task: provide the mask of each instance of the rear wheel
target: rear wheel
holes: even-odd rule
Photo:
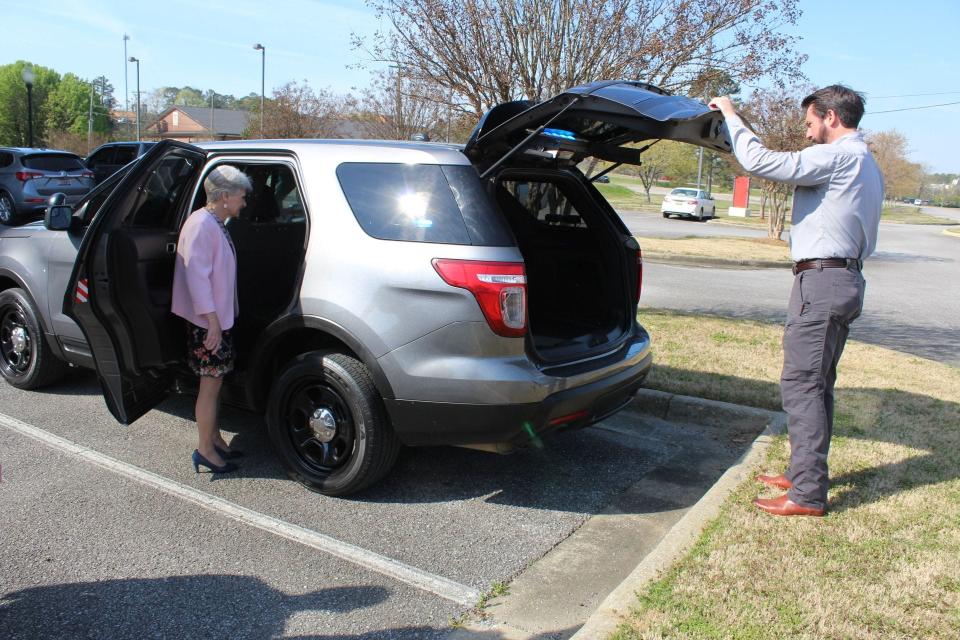
[[[704,213],[704,209],[701,207],[699,211],[698,220],[700,222],[704,222],[705,220]]]
[[[11,225],[15,223],[16,219],[16,212],[13,200],[7,192],[0,192],[0,223],[7,225]]]
[[[272,389],[267,410],[267,422],[269,437],[289,476],[313,490],[331,496],[347,495],[359,491],[384,477],[396,461],[400,444],[392,429],[381,398],[365,365],[349,355],[331,351],[317,351],[300,355],[283,371]]]
[[[669,220],[670,214],[666,212],[662,212],[662,217]]]
[[[67,369],[67,365],[53,354],[42,331],[37,314],[32,302],[23,290],[15,288],[0,292],[0,375],[12,386],[22,389],[35,389],[51,383],[63,375]]]

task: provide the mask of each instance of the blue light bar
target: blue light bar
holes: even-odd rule
[[[567,130],[547,128],[543,130],[543,134],[553,137],[563,139],[574,141],[577,140],[573,132]]]

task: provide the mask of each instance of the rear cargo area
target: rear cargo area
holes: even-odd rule
[[[499,180],[495,191],[497,203],[514,232],[526,266],[528,286],[529,343],[541,361],[557,363],[585,358],[615,349],[630,328],[629,313],[632,305],[623,240],[604,212],[576,182],[557,179],[545,181],[526,176],[514,178],[507,176]]]

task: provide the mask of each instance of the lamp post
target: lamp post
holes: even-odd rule
[[[259,43],[253,44],[253,49],[261,52],[262,71],[261,76],[261,90],[260,113],[260,138],[263,139],[264,135],[263,130],[264,108],[265,80],[265,47]]]
[[[124,52],[125,68],[125,99],[124,110],[128,112],[129,110],[129,97],[127,71],[128,62],[127,47],[127,42],[130,38],[125,32],[123,35]]]
[[[140,104],[139,68],[139,59],[131,55],[128,59],[129,62],[136,62],[136,108],[137,112],[136,116],[137,128],[137,138],[138,143],[141,139],[141,126],[140,121],[141,117]]]
[[[28,125],[28,147],[33,147],[32,105],[32,88],[35,77],[35,75],[30,65],[26,65],[22,71],[22,78],[26,86],[27,91]]]

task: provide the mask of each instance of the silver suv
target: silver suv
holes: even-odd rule
[[[464,149],[448,145],[373,141],[248,141],[190,145],[165,141],[93,191],[75,210],[51,206],[45,225],[30,229],[38,236],[57,234],[47,249],[21,235],[0,238],[0,370],[11,384],[29,388],[49,379],[44,369],[62,359],[96,368],[110,412],[122,423],[131,423],[169,394],[194,385],[184,366],[183,327],[169,311],[174,257],[180,225],[188,214],[204,204],[202,180],[213,167],[227,162],[249,174],[255,187],[241,216],[227,224],[238,251],[240,315],[235,330],[238,365],[225,386],[226,401],[264,413],[271,442],[291,477],[329,496],[356,492],[387,474],[401,445],[459,445],[501,452],[536,441],[548,431],[585,427],[621,409],[636,392],[652,363],[649,335],[635,320],[642,279],[641,249],[610,206],[576,165],[589,156],[616,163],[638,162],[643,151],[626,143],[668,137],[727,151],[730,145],[720,118],[698,103],[638,83],[614,82],[580,86],[542,104],[508,103],[486,114]],[[49,264],[50,283],[26,282],[29,261]],[[47,299],[46,292],[65,292],[63,299]]]
[[[49,196],[55,193],[64,193],[66,204],[74,204],[94,186],[94,175],[84,164],[80,157],[69,152],[46,149],[0,147],[0,224],[11,225],[42,216]]]

